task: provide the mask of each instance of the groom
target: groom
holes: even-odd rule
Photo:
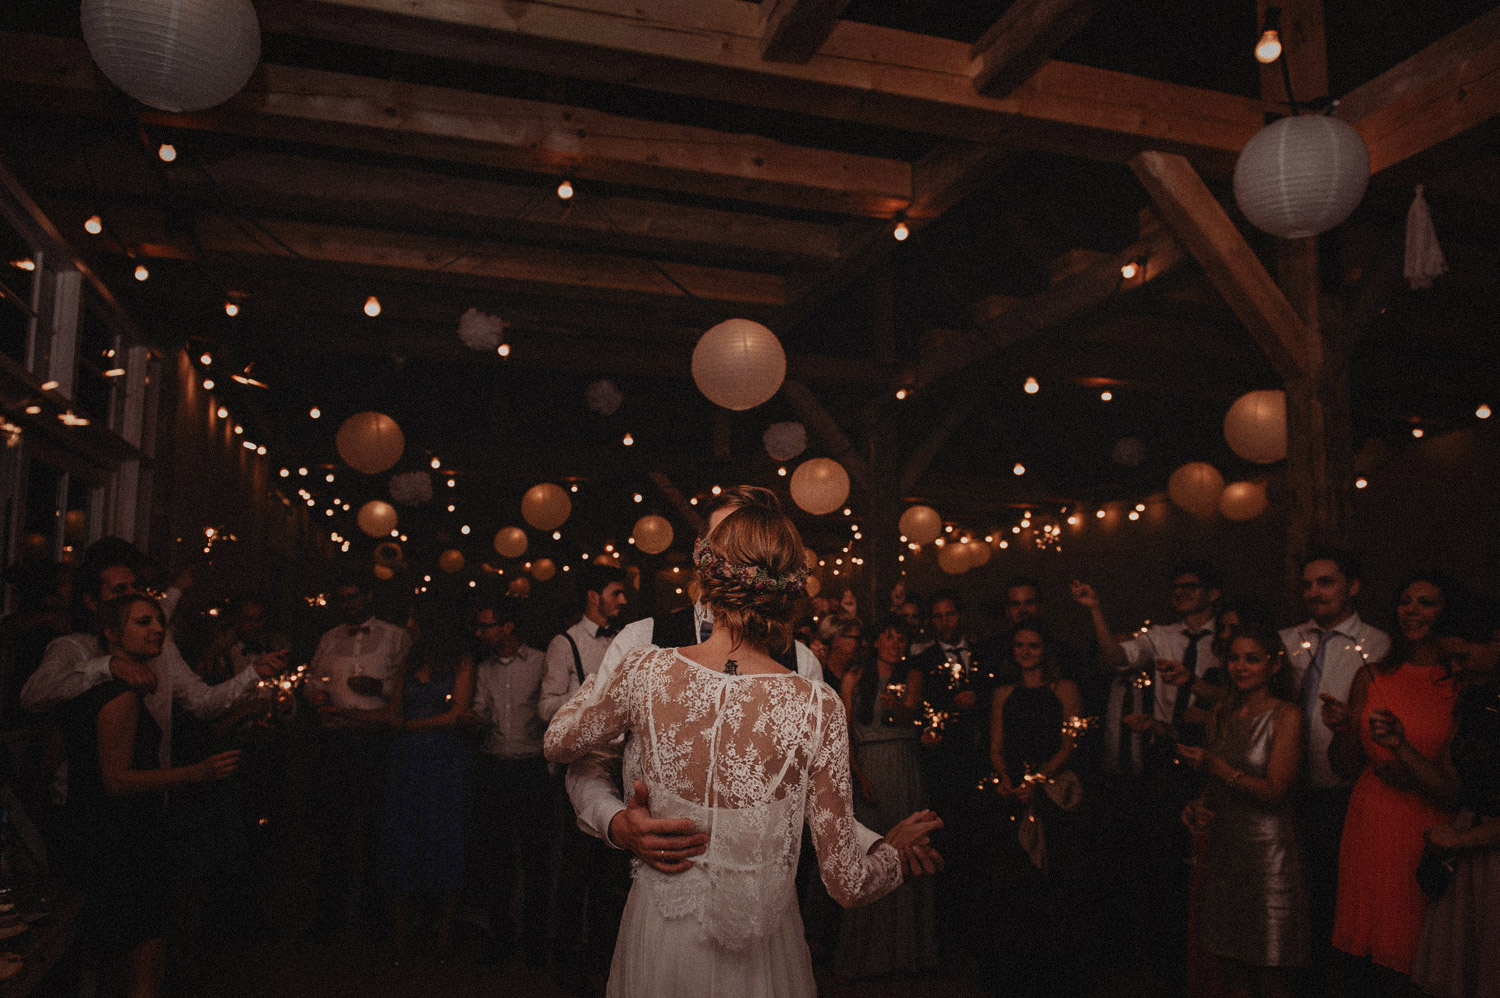
[[[623,766],[624,746],[615,752],[593,754],[569,765],[565,785],[578,815],[579,828],[617,848],[627,850],[658,871],[672,874],[688,870],[694,857],[705,852],[709,835],[696,831],[691,819],[656,819],[649,815],[647,789],[635,767]],[[616,668],[628,654],[646,646],[685,647],[705,640],[712,628],[711,611],[696,602],[692,608],[655,618],[646,618],[625,626],[611,644],[601,664],[598,676]],[[741,506],[761,506],[781,512],[780,502],[770,490],[753,486],[739,486],[726,490],[707,522],[709,533],[726,517]],[[942,859],[925,839],[900,852],[905,876],[934,875],[941,867]],[[781,664],[808,679],[821,680],[823,671],[815,656],[799,641]],[[858,824],[855,829],[861,847],[868,851],[882,836]],[[621,783],[632,788],[628,801],[622,799]]]

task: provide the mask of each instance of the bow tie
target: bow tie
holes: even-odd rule
[[[598,626],[596,633],[596,638],[612,638],[618,635],[620,629],[606,626]]]
[[[362,626],[349,626],[347,629],[348,636],[353,637],[362,634],[367,634],[371,633],[371,628],[367,625]]]

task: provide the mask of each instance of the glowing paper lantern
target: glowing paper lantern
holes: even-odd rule
[[[1347,219],[1363,198],[1371,170],[1368,151],[1358,133],[1348,124],[1331,117],[1310,114],[1283,118],[1265,127],[1245,144],[1236,164],[1233,181],[1235,199],[1247,219],[1258,228],[1274,236],[1291,239],[1314,236],[1335,227]]]
[[[1181,466],[1172,473],[1168,485],[1169,496],[1178,506],[1198,516],[1211,517],[1217,511],[1220,497],[1224,490],[1224,480],[1219,471],[1211,465],[1203,462],[1191,462]]]
[[[1219,500],[1219,509],[1228,520],[1244,522],[1253,519],[1265,511],[1268,507],[1267,488],[1264,482],[1241,481],[1229,484],[1225,487]]]
[[[561,526],[571,514],[571,502],[566,492],[554,483],[540,483],[527,490],[521,501],[521,513],[527,523],[538,530],[551,531]]]
[[[224,103],[242,89],[256,68],[260,57],[260,28],[251,0],[84,0],[81,7],[82,34],[92,57],[105,76],[127,94],[152,107],[169,112],[197,111]]]
[[[804,565],[809,572],[815,572],[819,566],[819,557],[815,550],[809,547],[804,547]]]
[[[404,437],[395,420],[383,413],[368,411],[354,414],[344,421],[337,433],[335,443],[339,454],[350,467],[367,474],[377,474],[395,465],[404,451]]]
[[[905,510],[899,519],[898,526],[901,534],[911,543],[924,544],[930,543],[942,534],[943,523],[941,517],[934,508],[924,505],[914,505]]]
[[[403,552],[399,544],[393,541],[386,541],[377,545],[374,552],[374,559],[377,564],[396,566],[401,564]]]
[[[398,524],[398,515],[394,506],[382,500],[370,500],[361,506],[357,515],[357,523],[363,532],[372,537],[388,537]]]
[[[529,579],[523,576],[512,579],[507,588],[507,594],[514,597],[521,598],[525,598],[529,596],[531,592],[531,584]]]
[[[658,554],[668,549],[674,538],[674,532],[670,522],[659,515],[652,514],[639,518],[632,531],[636,547],[644,553],[652,555]]]
[[[1286,396],[1284,390],[1257,390],[1243,395],[1232,404],[1225,416],[1223,430],[1226,441],[1234,452],[1243,459],[1257,463],[1266,464],[1284,460],[1287,454]]]
[[[816,516],[832,512],[843,505],[849,494],[850,482],[847,472],[838,462],[828,458],[813,458],[799,465],[791,477],[790,490],[793,499],[801,509]]]
[[[379,579],[384,580],[390,580],[395,575],[395,569],[390,565],[379,563],[373,564],[373,573]]]
[[[503,528],[496,533],[493,540],[493,545],[498,554],[508,558],[518,558],[523,555],[527,547],[528,539],[526,533],[520,528],[512,526]]]
[[[945,545],[938,551],[938,565],[945,573],[952,575],[958,575],[968,571],[971,566],[968,553],[965,549],[969,546],[954,542]]]
[[[556,573],[556,565],[551,559],[545,558],[541,558],[532,563],[531,574],[537,581],[547,581],[554,577]]]
[[[721,407],[738,411],[750,409],[770,399],[779,389],[785,377],[786,359],[782,346],[773,332],[760,323],[737,318],[727,320],[712,327],[701,336],[693,351],[690,365],[693,379],[705,397]]]
[[[454,549],[448,549],[441,553],[438,560],[438,564],[441,570],[451,574],[461,571],[465,564],[465,559],[461,551]]]
[[[778,462],[789,461],[800,455],[806,449],[807,443],[806,430],[802,423],[794,421],[772,423],[764,433],[762,438],[767,454]]]
[[[806,581],[807,587],[807,595],[809,598],[817,596],[821,590],[821,581],[816,575],[808,577]]]
[[[968,543],[959,545],[965,552],[971,568],[977,568],[986,565],[990,560],[992,553],[989,545],[980,540],[972,540]]]

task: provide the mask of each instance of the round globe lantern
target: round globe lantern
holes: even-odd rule
[[[566,492],[554,483],[540,483],[527,490],[521,501],[522,516],[529,525],[538,530],[551,531],[561,526],[571,514],[571,502]]]
[[[1284,390],[1259,390],[1247,393],[1235,401],[1226,413],[1223,426],[1224,436],[1231,449],[1243,459],[1257,463],[1266,464],[1284,460],[1287,454],[1286,396]]]
[[[136,100],[160,110],[175,113],[206,109],[227,101],[242,89],[258,65],[260,54],[260,28],[251,0],[83,0],[80,11],[82,31],[88,50],[105,77]]]
[[[1267,488],[1264,482],[1241,481],[1229,484],[1224,489],[1219,501],[1219,510],[1229,520],[1240,522],[1251,520],[1260,515],[1268,508]]]
[[[1220,497],[1224,490],[1224,481],[1220,472],[1213,466],[1204,462],[1191,462],[1181,466],[1171,474],[1168,485],[1168,493],[1173,502],[1186,511],[1202,517],[1212,517],[1217,511]]]
[[[454,549],[448,549],[441,553],[438,560],[438,565],[443,572],[451,574],[461,571],[465,565],[465,558],[461,551]]]
[[[652,514],[641,517],[635,524],[632,532],[636,547],[644,553],[651,555],[659,554],[668,549],[674,538],[674,532],[670,521],[658,515]]]
[[[813,515],[827,514],[841,507],[849,495],[850,481],[847,472],[838,462],[828,458],[814,458],[802,463],[793,473],[790,484],[791,495],[798,507]]]
[[[950,542],[938,550],[938,564],[942,571],[951,575],[958,575],[968,571],[971,567],[970,556],[966,549],[969,546],[956,542]]]
[[[1274,236],[1293,240],[1318,235],[1344,222],[1363,198],[1370,174],[1369,154],[1360,136],[1350,125],[1331,117],[1310,114],[1283,118],[1265,127],[1244,146],[1236,164],[1233,180],[1234,198],[1247,219],[1258,228]]]
[[[518,527],[511,526],[503,528],[496,533],[493,539],[493,545],[497,553],[507,558],[519,558],[525,553],[528,542],[527,534]]]
[[[373,564],[373,573],[375,577],[383,581],[387,581],[394,577],[395,573],[395,568],[390,565],[379,563]]]
[[[398,522],[398,515],[394,506],[382,500],[370,500],[362,505],[357,514],[357,524],[366,535],[373,537],[387,537],[396,529]]]
[[[404,437],[396,421],[384,413],[368,411],[352,415],[341,424],[335,440],[338,453],[351,468],[367,474],[376,474],[387,470],[398,462],[404,450]]]
[[[712,327],[701,336],[694,349],[691,360],[692,376],[699,389],[709,400],[722,407],[738,411],[750,409],[770,399],[779,389],[785,377],[786,359],[782,346],[773,332],[762,324],[749,320],[736,318],[727,320]]]
[[[531,574],[535,580],[545,582],[554,577],[557,571],[555,563],[550,558],[541,558],[532,563]]]
[[[898,527],[902,536],[906,537],[909,542],[919,544],[928,544],[941,535],[943,525],[941,517],[936,510],[929,506],[920,504],[911,506],[903,512],[898,522]]]

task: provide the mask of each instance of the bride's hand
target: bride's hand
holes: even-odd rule
[[[909,876],[935,873],[942,869],[943,862],[941,856],[929,845],[929,837],[932,832],[943,827],[943,821],[930,809],[914,813],[901,821],[884,836],[884,841],[897,849],[901,857],[904,873]]]

